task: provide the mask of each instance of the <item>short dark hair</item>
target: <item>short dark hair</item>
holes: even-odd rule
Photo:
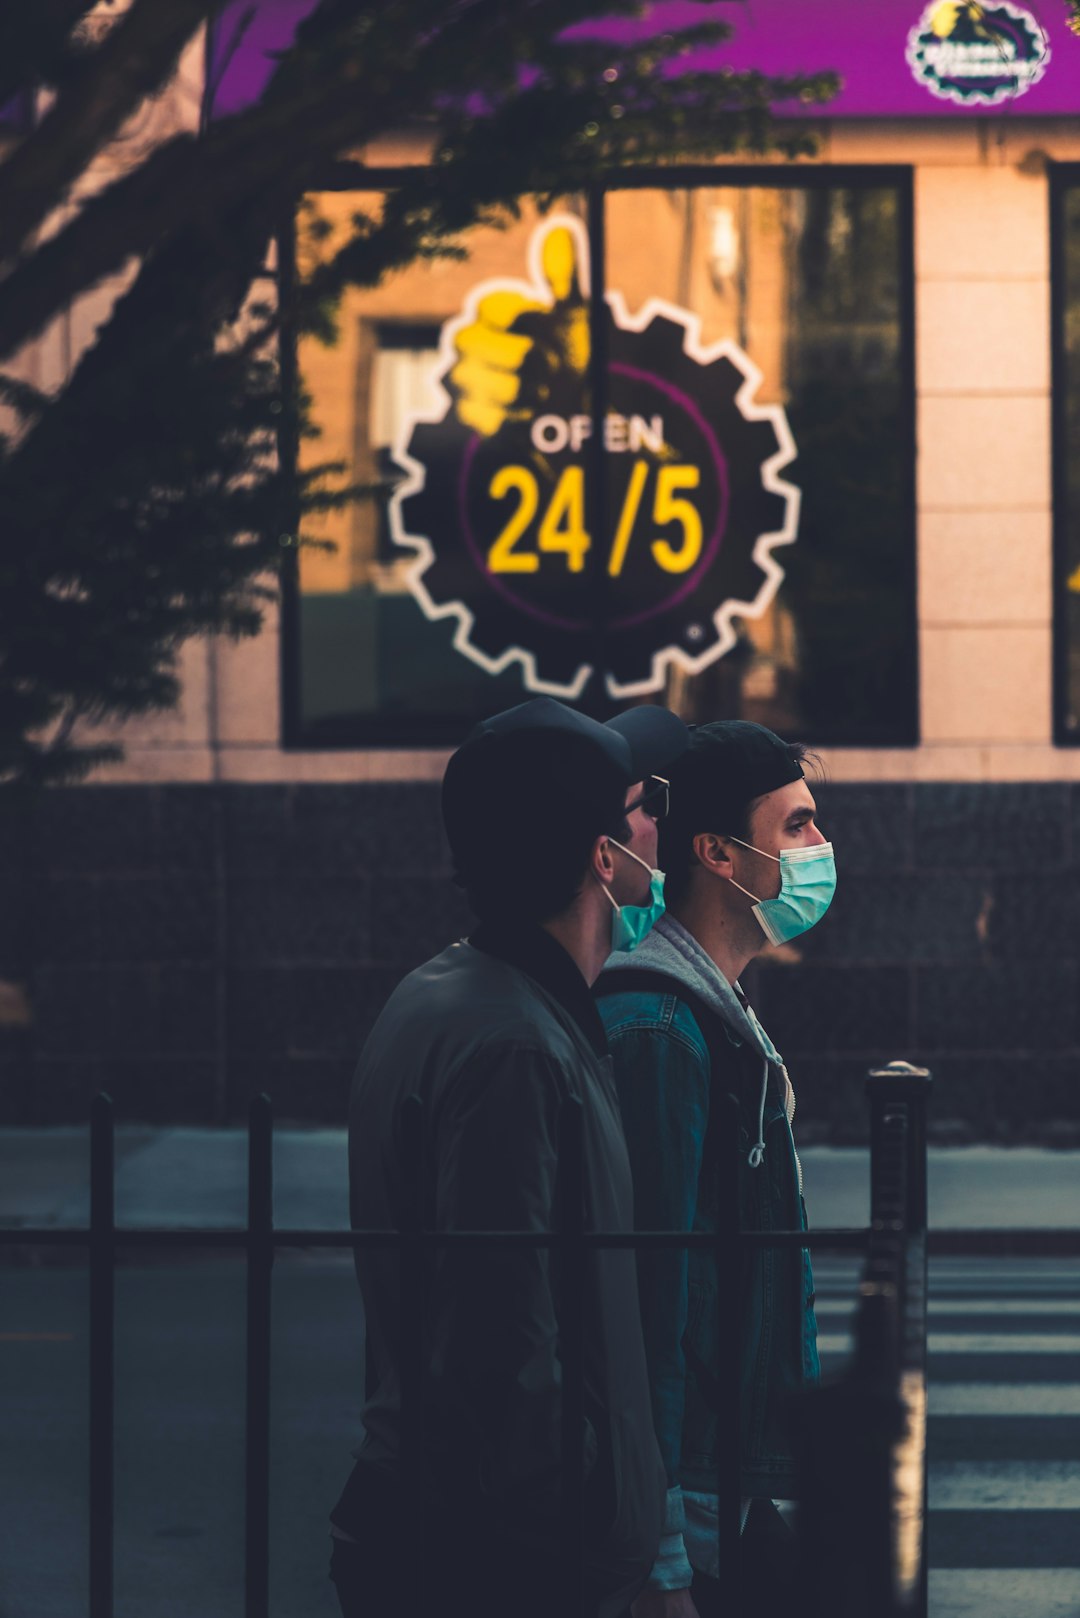
[[[510,918],[539,925],[560,914],[572,904],[584,889],[591,852],[597,837],[607,834],[622,842],[629,836],[630,828],[625,819],[598,831],[585,831],[579,826],[568,827],[551,841],[534,844],[528,866],[512,883],[507,880],[504,863],[497,859],[483,860],[455,872],[455,881],[464,888],[472,911],[484,922]]]
[[[753,809],[763,796],[803,777],[805,764],[816,764],[816,756],[802,743],[789,743],[762,726],[746,721],[719,721],[693,727],[689,751],[671,767],[671,813],[661,826],[659,858],[666,875],[666,893],[670,902],[678,902],[686,892],[697,860],[693,845],[695,836],[706,831],[747,840]]]

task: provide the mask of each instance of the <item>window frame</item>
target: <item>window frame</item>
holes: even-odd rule
[[[1050,162],[1048,166],[1049,190],[1051,407],[1052,599],[1052,711],[1053,745],[1068,749],[1080,746],[1080,727],[1069,729],[1068,593],[1064,585],[1068,558],[1067,425],[1065,394],[1067,371],[1065,347],[1066,289],[1065,281],[1066,255],[1065,201],[1067,191],[1080,189],[1080,162]]]
[[[918,627],[917,575],[914,212],[914,167],[907,164],[724,164],[634,166],[610,172],[576,194],[586,198],[591,281],[590,324],[594,429],[587,450],[592,475],[587,478],[589,528],[594,534],[605,531],[602,422],[606,412],[606,328],[602,316],[607,288],[605,200],[609,192],[652,189],[680,190],[721,185],[732,188],[894,188],[897,197],[900,273],[899,318],[899,362],[902,421],[899,439],[903,478],[902,514],[908,534],[910,623],[914,688],[911,733],[906,739],[857,743],[860,750],[892,750],[919,746],[921,667]],[[288,541],[281,573],[280,702],[281,745],[284,751],[413,750],[457,745],[461,738],[461,720],[440,720],[438,716],[378,714],[322,725],[318,739],[306,734],[301,715],[301,668],[299,554]],[[336,162],[309,191],[390,190],[411,172],[408,168],[369,168],[351,161]],[[287,515],[288,535],[299,531],[300,513],[296,473],[299,451],[298,424],[286,407],[279,436],[279,450],[291,489]],[[287,308],[296,276],[296,227],[293,213],[279,231],[280,295]],[[285,400],[293,399],[299,371],[296,331],[286,318],[279,351]],[[830,742],[822,736],[822,746],[857,745]]]

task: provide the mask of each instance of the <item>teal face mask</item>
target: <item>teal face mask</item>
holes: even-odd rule
[[[733,885],[754,900],[754,913],[768,941],[775,945],[787,942],[811,929],[827,913],[836,888],[836,872],[833,846],[829,843],[783,850],[778,858],[736,838],[730,839],[781,865],[781,891],[774,899],[760,900],[732,879]]]
[[[662,871],[650,867],[638,856],[613,838],[609,838],[610,842],[650,872],[650,901],[648,905],[619,905],[605,884],[601,885],[613,908],[611,927],[611,946],[613,952],[632,952],[645,938],[665,910],[664,889],[665,876]]]

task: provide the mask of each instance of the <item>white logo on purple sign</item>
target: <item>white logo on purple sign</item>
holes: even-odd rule
[[[1051,54],[1047,37],[1035,14],[1006,0],[984,5],[974,0],[932,0],[908,35],[906,57],[915,78],[935,96],[968,107],[996,106],[1022,95],[1043,77]]]

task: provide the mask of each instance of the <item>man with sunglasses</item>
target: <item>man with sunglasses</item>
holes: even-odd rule
[[[404,1098],[419,1095],[424,1115],[423,1219],[437,1231],[559,1232],[568,1191],[560,1155],[564,1114],[580,1105],[586,1227],[630,1233],[633,1223],[630,1173],[603,1028],[589,989],[610,953],[640,944],[662,907],[655,814],[667,799],[663,773],[686,746],[686,727],[664,708],[640,707],[602,724],[544,697],[483,721],[449,761],[441,805],[454,868],[480,921],[475,930],[406,978],[390,998],[363,1049],[353,1084],[349,1122],[350,1202],[353,1228],[379,1230],[399,1226],[409,1190],[398,1121]],[[563,1254],[558,1248],[504,1245],[437,1249],[427,1269],[421,1452],[408,1476],[402,1471],[402,1321],[399,1256],[390,1248],[357,1248],[356,1267],[365,1305],[369,1392],[355,1468],[332,1515],[334,1546],[331,1570],[345,1618],[468,1612],[472,1618],[615,1618],[643,1585],[659,1543],[665,1480],[652,1426],[634,1261],[632,1251],[585,1249],[583,1286],[584,1422],[574,1463],[584,1468],[584,1605],[567,1586],[561,1527]]]
[[[649,817],[658,823],[666,818],[670,809],[670,781],[661,776],[653,775],[643,781],[641,795],[626,807],[627,814],[638,808],[642,808]]]
[[[801,1174],[790,1130],[795,1100],[785,1067],[739,985],[740,974],[765,945],[789,943],[821,919],[836,884],[832,850],[815,824],[816,805],[803,774],[804,750],[751,723],[729,720],[695,727],[688,751],[671,767],[672,813],[661,827],[660,852],[667,873],[668,911],[633,958],[615,957],[596,986],[611,1049],[634,1178],[636,1224],[646,1230],[716,1231],[730,1155],[724,1106],[729,1094],[738,1099],[740,1216],[744,1229],[804,1228]],[[795,1476],[786,1422],[787,1399],[818,1375],[811,1272],[805,1251],[756,1248],[722,1290],[711,1251],[642,1251],[638,1267],[654,1417],[667,1477],[667,1502],[661,1550],[632,1618],[716,1618],[731,1611],[728,1570],[719,1565],[719,1475],[734,1459],[722,1450],[723,1413],[736,1391],[715,1382],[720,1336],[735,1318],[741,1335],[740,1432],[743,1618],[789,1613],[798,1606],[792,1538],[773,1502],[794,1497]]]

